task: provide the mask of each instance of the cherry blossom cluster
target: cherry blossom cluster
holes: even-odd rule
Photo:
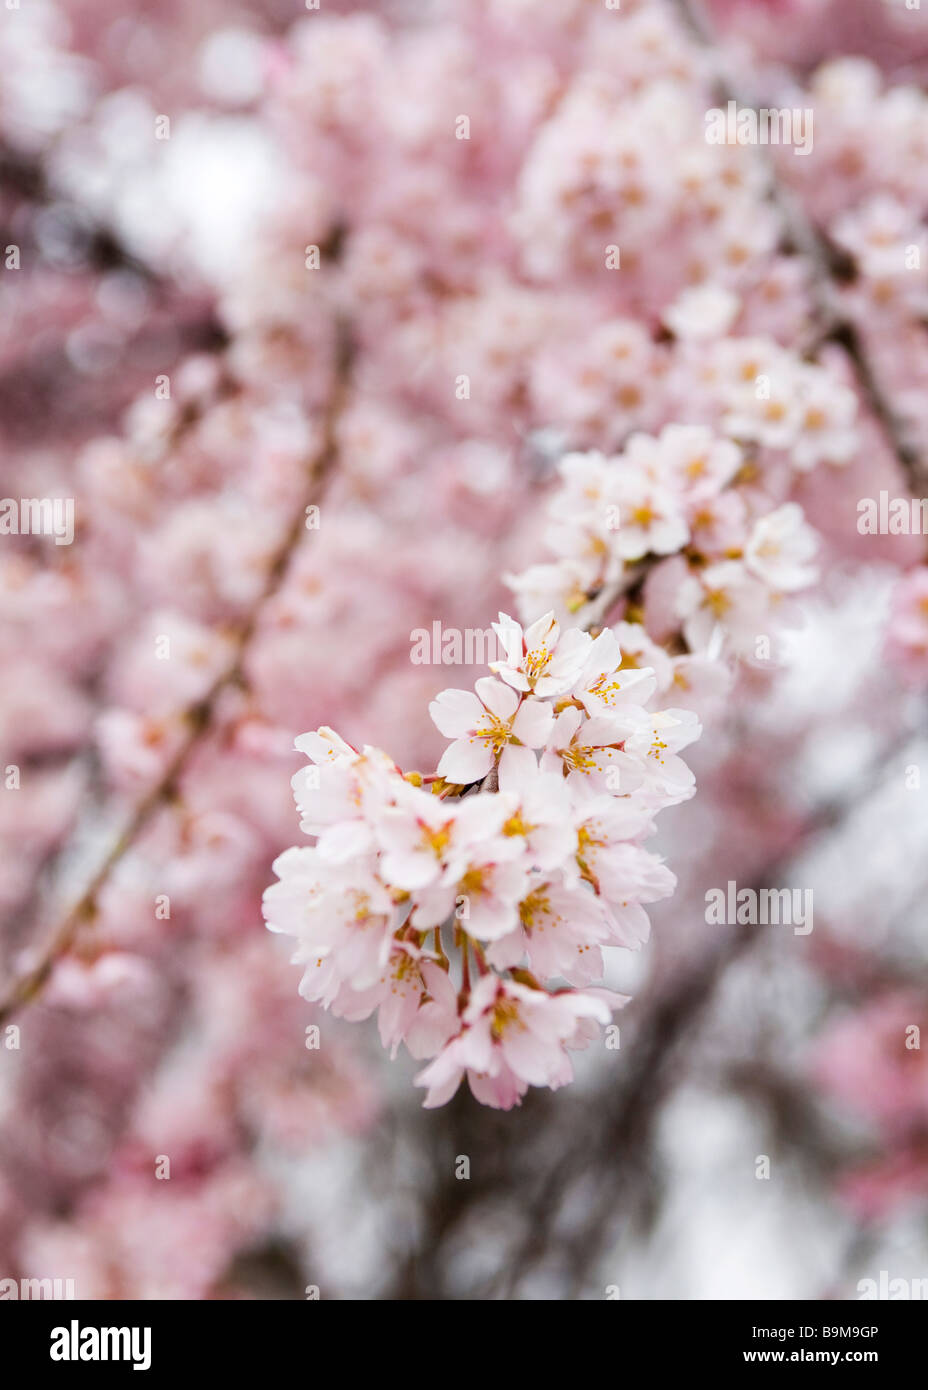
[[[558,466],[561,485],[550,500],[547,543],[557,558],[508,577],[525,620],[549,606],[560,615],[579,612],[604,592],[633,588],[642,565],[675,556],[682,562],[670,575],[665,599],[691,653],[719,653],[713,645],[720,635],[734,654],[748,658],[756,654],[756,641],[789,618],[783,598],[815,581],[817,538],[798,503],[789,499],[776,506],[765,488],[757,451],[783,450],[793,468],[806,470],[823,455],[838,464],[855,448],[856,397],[821,369],[792,363],[787,354],[771,345],[722,340],[719,357],[741,364],[728,386],[731,408],[723,419],[731,438],[702,425],[667,425],[658,436],[633,433],[620,453],[608,457],[598,452],[567,454]],[[755,386],[760,365],[773,367],[774,393],[758,399]]]
[[[675,879],[658,856],[643,847],[658,811],[693,795],[694,776],[679,754],[701,731],[692,711],[647,708],[658,684],[652,669],[624,663],[618,638],[607,628],[594,637],[579,628],[562,629],[551,612],[524,630],[504,613],[493,627],[505,654],[470,691],[446,689],[430,705],[432,720],[449,742],[433,777],[405,774],[377,748],[354,749],[327,726],[296,739],[311,763],[292,779],[302,828],[316,843],[287,850],[273,865],[279,880],[263,898],[268,926],[296,938],[303,996],[353,1021],[378,1013],[381,1041],[395,1055],[401,1042],[416,1059],[432,1059],[416,1080],[427,1089],[425,1106],[438,1106],[453,1096],[464,1074],[479,1101],[504,1110],[518,1103],[530,1084],[558,1088],[573,1077],[568,1050],[585,1047],[626,997],[600,987],[604,947],[639,948],[649,935],[646,905],[672,893]],[[462,971],[459,989],[454,985],[442,933],[450,928]]]

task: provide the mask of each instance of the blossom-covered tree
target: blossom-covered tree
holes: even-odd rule
[[[847,1294],[928,1198],[921,1020],[927,971],[916,917],[923,876],[923,693],[928,680],[926,285],[928,12],[889,0],[663,0],[285,5],[281,0],[151,7],[40,1],[2,12],[0,118],[0,400],[4,474],[0,515],[2,946],[0,992],[0,1278],[59,1272],[88,1297],[397,1296],[594,1296],[619,1283],[636,1297]],[[736,1234],[755,1212],[777,1257],[724,1270],[699,1245],[708,1222]],[[695,1274],[653,1271],[652,1249],[696,1244]],[[792,1237],[760,1198],[758,1155],[771,1161]],[[731,890],[732,916],[712,922],[706,894]]]

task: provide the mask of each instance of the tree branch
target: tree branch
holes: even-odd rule
[[[220,695],[240,680],[244,661],[264,606],[280,589],[305,528],[306,506],[317,504],[338,460],[337,426],[349,393],[354,347],[346,324],[337,323],[333,389],[326,410],[321,445],[308,464],[307,490],[272,559],[261,593],[252,605],[235,631],[231,658],[205,695],[182,712],[187,733],[160,780],[135,805],[121,831],[90,877],[83,892],[63,916],[40,951],[37,962],[14,980],[0,1001],[0,1026],[43,991],[58,958],[70,948],[83,926],[95,919],[99,895],[117,866],[137,840],[158,809],[170,801],[182,773],[213,723]]]
[[[859,330],[840,305],[840,282],[847,278],[848,263],[837,255],[824,234],[812,223],[799,202],[779,181],[773,161],[762,146],[754,146],[754,156],[767,170],[770,200],[780,215],[785,233],[794,251],[806,262],[810,272],[809,287],[818,321],[814,336],[805,353],[813,358],[826,342],[841,346],[852,368],[859,389],[898,462],[914,495],[920,496],[928,492],[928,462],[908,437],[906,428],[864,346]],[[692,38],[709,52],[716,53],[719,46],[705,17],[692,0],[671,0],[674,7]],[[734,101],[740,107],[756,106],[715,63],[715,79],[721,102]]]

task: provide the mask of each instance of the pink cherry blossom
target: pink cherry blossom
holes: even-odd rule
[[[490,663],[490,669],[506,683],[518,691],[530,691],[540,698],[556,696],[570,689],[585,659],[592,642],[588,634],[577,628],[572,628],[562,635],[560,625],[552,613],[545,614],[523,632],[520,625],[502,613],[494,627],[506,652],[506,661]]]
[[[577,1037],[579,1020],[587,1017],[601,1023],[609,1022],[610,1010],[604,1000],[575,991],[554,995],[488,976],[477,983],[462,1017],[463,1029],[417,1077],[417,1084],[428,1088],[425,1103],[427,1109],[444,1103],[455,1093],[465,1073],[476,1097],[497,1108],[508,1109],[517,1104],[529,1085],[545,1085],[555,1089],[571,1080],[572,1070],[566,1050]],[[615,1004],[623,1001],[616,995]]]
[[[530,749],[541,747],[546,740],[552,719],[550,706],[531,699],[523,699],[508,685],[491,677],[484,677],[476,682],[475,691],[447,690],[438,695],[429,708],[432,719],[443,735],[453,741],[442,756],[437,772],[449,780],[464,784],[480,780],[487,775],[514,743]]]

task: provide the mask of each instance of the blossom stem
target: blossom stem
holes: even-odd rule
[[[491,972],[486,961],[485,954],[480,943],[474,939],[471,939],[471,945],[473,946],[475,958],[479,973],[483,976]]]
[[[456,930],[458,938],[462,962],[462,994],[469,996],[471,989],[469,954],[469,939],[466,933],[459,926]]]

